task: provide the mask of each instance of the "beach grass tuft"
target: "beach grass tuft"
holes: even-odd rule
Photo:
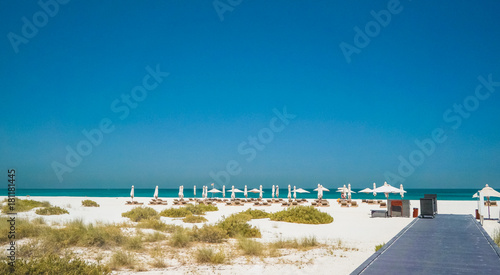
[[[15,264],[15,268],[10,267],[6,260],[0,261],[0,274],[93,274],[97,275],[104,274],[110,274],[111,272],[110,268],[104,265],[87,263],[84,260],[67,255],[63,257],[53,254],[47,254],[40,258],[32,259],[28,260],[24,259],[18,259]]]
[[[375,252],[376,252],[382,248],[385,244],[385,243],[377,245],[375,247]]]
[[[16,218],[16,239],[35,237],[39,236],[49,228],[42,217],[40,217],[30,220],[20,218]],[[5,243],[10,241],[8,238],[10,230],[10,224],[7,218],[2,218],[0,221],[0,243]]]
[[[37,209],[35,212],[36,214],[41,215],[56,215],[69,214],[69,212],[67,210],[57,206],[48,206],[50,207],[45,207]]]
[[[192,235],[194,240],[202,242],[213,243],[220,243],[224,241],[227,237],[226,231],[219,227],[214,225],[205,225],[201,228],[195,227],[192,230]]]
[[[92,200],[83,200],[82,202],[82,206],[87,207],[100,207],[100,205],[96,202]]]
[[[213,205],[209,205],[199,204],[195,205],[191,204],[187,204],[186,206],[177,208],[172,208],[166,209],[160,212],[161,217],[162,216],[174,218],[179,217],[185,217],[191,215],[204,215],[206,212],[211,211],[218,211],[218,207]]]
[[[170,237],[170,244],[171,246],[180,248],[187,247],[189,246],[192,240],[191,234],[190,233],[188,229],[178,228]]]
[[[207,219],[205,217],[197,215],[187,215],[183,220],[183,222],[188,223],[202,223],[207,221]]]
[[[296,249],[305,250],[313,248],[319,246],[319,243],[314,235],[309,237],[304,237],[300,239],[283,239],[281,238],[275,242],[269,243],[269,247],[271,248],[280,249]]]
[[[135,207],[129,211],[122,213],[122,217],[125,217],[130,218],[131,221],[136,222],[147,219],[159,219],[159,216],[157,211],[150,207]]]
[[[250,215],[251,217],[251,219],[256,219],[269,218],[270,216],[270,214],[262,210],[254,209],[252,209],[250,208],[245,211],[239,213]]]
[[[198,248],[195,254],[196,261],[199,263],[222,264],[226,261],[226,257],[223,251],[221,250],[217,252],[215,252],[213,248],[209,247],[204,247],[206,248]]]
[[[33,200],[21,199],[17,198],[15,199],[14,210],[16,212],[24,212],[34,209],[32,208],[43,207],[49,207],[51,206],[49,202],[48,201],[44,201],[42,202]],[[2,212],[5,213],[13,212],[8,204],[8,199],[4,199],[2,208]]]
[[[125,244],[125,248],[131,250],[139,250],[143,248],[142,242],[142,238],[139,234],[138,236],[133,236],[126,238]]]
[[[109,263],[110,268],[114,270],[117,270],[123,268],[127,268],[131,269],[134,268],[134,258],[132,254],[124,251],[118,250],[113,254]]]
[[[260,256],[264,254],[265,248],[263,244],[259,242],[258,241],[243,237],[239,237],[241,238],[238,238],[238,247],[242,250],[245,255],[252,256]]]
[[[294,223],[309,224],[327,224],[333,222],[333,217],[327,213],[322,212],[312,206],[297,206],[293,207],[290,207],[281,211],[274,213],[270,215],[270,219],[274,221],[282,221]]]
[[[494,230],[492,237],[493,241],[499,246],[500,246],[500,228],[499,230],[498,228]]]
[[[247,214],[237,213],[232,215],[217,223],[217,226],[224,230],[229,237],[233,238],[239,236],[252,238],[255,237],[261,238],[261,233],[259,229],[247,223],[251,220],[251,216]]]

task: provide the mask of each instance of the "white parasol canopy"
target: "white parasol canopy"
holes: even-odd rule
[[[310,192],[302,188],[299,188],[295,190],[297,191],[295,192],[300,193],[310,193]]]
[[[248,196],[247,185],[245,185],[244,188],[244,195],[246,199]]]
[[[179,198],[183,199],[182,198],[184,197],[183,192],[183,188],[182,184],[179,188],[179,194],[178,192]]]
[[[224,199],[225,197],[225,185],[223,185],[222,191],[222,195]]]
[[[287,196],[290,201],[291,199],[291,187],[292,186],[288,185],[288,196]]]
[[[259,190],[259,198],[262,199],[263,194],[262,185],[260,185]]]
[[[154,199],[158,199],[158,186],[155,187],[154,195]]]
[[[274,198],[275,194],[275,185],[272,185],[272,198]]]
[[[279,188],[277,184],[275,188],[276,194],[276,198],[280,197],[279,196]]]
[[[373,190],[374,192],[379,193],[384,193],[386,197],[387,199],[389,195],[391,193],[400,193],[400,189],[394,187],[386,183],[385,181],[384,185]]]
[[[399,193],[400,193],[402,199],[404,197],[404,193],[408,192],[404,190],[403,185],[404,184],[400,184],[400,189]]]
[[[210,190],[206,192],[211,193],[220,193],[223,192],[215,188],[213,188]]]
[[[195,198],[196,194],[196,185],[194,185],[193,190],[193,195]]]
[[[372,193],[373,191],[373,190],[369,188],[366,188],[358,192],[361,193]]]
[[[260,190],[255,188],[252,189],[247,192],[256,193],[260,193]]]
[[[131,191],[130,195],[132,200],[133,202],[134,194],[134,185],[132,185],[131,190]]]
[[[377,192],[375,192],[376,187],[376,183],[374,181],[373,186],[373,190],[372,188],[373,192],[373,195],[376,196],[377,194]]]
[[[296,190],[296,186],[294,186],[293,191],[293,197],[296,201],[296,195],[297,191]]]

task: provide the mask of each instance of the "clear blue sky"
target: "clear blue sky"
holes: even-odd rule
[[[204,185],[216,181],[210,176],[232,165],[228,185],[256,187],[261,184],[268,188],[273,184],[310,188],[319,183],[331,188],[351,183],[354,188],[365,188],[388,179],[397,185],[402,182],[408,188],[480,188],[487,183],[499,189],[500,168],[500,77],[500,3],[496,1],[439,1],[401,1],[398,5],[391,1],[244,1],[233,7],[221,0],[218,5],[220,16],[211,1],[70,1],[66,4],[49,5],[46,12],[36,1],[0,1],[1,96],[0,121],[0,166],[7,180],[7,169],[16,168],[19,188],[129,188],[132,184],[140,188]],[[104,119],[114,131],[105,133],[89,154],[71,167],[66,160],[69,147],[75,150],[81,141],[91,144],[81,131],[97,128]],[[168,73],[142,99],[128,106],[122,98],[141,88],[148,67]],[[427,154],[422,153],[414,141],[432,138],[432,132],[440,127],[447,138]],[[340,45],[344,42],[355,48],[356,26],[364,32],[367,25],[372,36],[369,41],[357,41],[357,51],[346,58]],[[272,109],[282,112],[285,106],[288,113],[296,116],[285,126]],[[267,144],[250,145],[248,138],[260,134]],[[406,160],[413,156],[414,170],[403,165],[400,156]],[[389,5],[392,9],[390,21],[382,15]],[[372,12],[380,14],[383,25],[375,22]],[[465,104],[469,111],[454,109],[454,104]],[[477,79],[481,76],[490,82],[489,89]],[[157,81],[151,77],[145,82],[151,86]],[[276,133],[268,129],[271,121],[275,127]]]

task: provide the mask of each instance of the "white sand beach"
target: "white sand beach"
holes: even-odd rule
[[[278,257],[249,257],[235,254],[229,263],[219,265],[199,264],[193,259],[187,258],[181,261],[177,258],[167,261],[167,267],[161,269],[153,268],[138,273],[145,274],[183,274],[187,273],[200,274],[276,274],[280,273],[295,274],[347,274],[351,272],[373,254],[376,245],[386,243],[411,222],[414,218],[370,218],[370,209],[384,209],[377,205],[363,203],[357,199],[358,207],[342,207],[334,200],[329,200],[330,207],[318,207],[319,210],[330,214],[334,219],[333,223],[321,225],[310,225],[271,221],[267,219],[255,219],[249,222],[260,229],[262,236],[259,241],[265,243],[283,239],[298,238],[315,236],[319,243],[325,245],[306,251],[290,250],[283,253]],[[81,219],[86,223],[102,222],[107,223],[117,223],[130,222],[129,218],[123,218],[121,214],[135,207],[134,205],[124,205],[131,198],[43,197],[32,197],[28,199],[43,201],[48,201],[53,205],[62,207],[68,210],[69,214],[42,217],[50,224],[58,224],[77,219]],[[223,218],[235,213],[243,211],[249,208],[263,210],[267,212],[274,212],[284,209],[281,205],[275,204],[268,206],[255,206],[248,204],[241,206],[228,206],[218,203],[219,211],[207,212],[205,216],[210,224],[215,223]],[[438,201],[438,214],[474,214],[477,207],[477,201]],[[133,198],[158,211],[173,207],[173,198],[167,198],[168,205],[148,205],[150,198]],[[484,227],[490,235],[496,230],[500,230],[500,225],[497,220],[485,220]],[[194,224],[183,223],[182,219],[161,217],[162,221],[169,224],[175,224],[191,228]],[[95,200],[101,207],[83,207],[80,202],[85,199]],[[40,217],[32,210],[27,212],[19,213],[18,217],[32,218]],[[498,206],[490,208],[491,218],[498,218],[500,208]],[[187,253],[164,245],[164,249],[174,253]],[[135,274],[139,271],[113,271],[120,274]],[[411,208],[419,208],[419,201],[411,201]],[[137,255],[140,260],[148,261],[148,255]],[[89,252],[84,249],[80,252],[84,255]]]

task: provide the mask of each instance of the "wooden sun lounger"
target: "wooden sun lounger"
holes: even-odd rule
[[[316,201],[312,201],[311,204],[313,206],[317,206],[317,202]]]
[[[285,207],[290,205],[288,202],[284,201],[283,201],[281,205],[281,206]]]
[[[346,202],[348,201],[341,201],[341,207],[349,207],[348,203]]]
[[[352,201],[351,203],[351,207],[358,207],[358,205],[356,201]]]
[[[380,204],[380,208],[386,208],[387,207],[386,202],[381,202]]]

